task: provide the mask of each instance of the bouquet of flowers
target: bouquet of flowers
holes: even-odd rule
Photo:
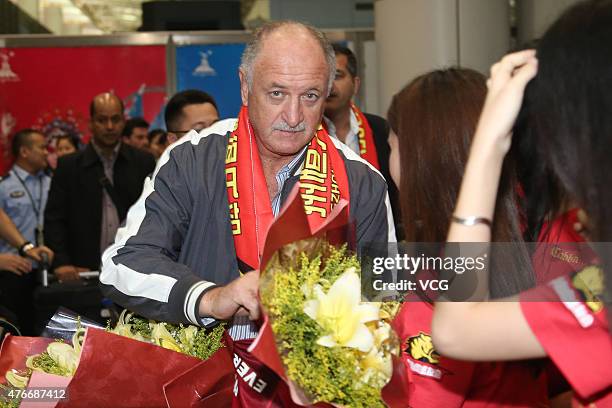
[[[250,353],[280,377],[286,384],[290,397],[285,399],[283,405],[306,406],[306,405],[363,407],[406,406],[410,383],[407,370],[399,357],[399,342],[390,324],[399,307],[398,302],[374,303],[361,302],[360,261],[348,248],[347,232],[349,228],[347,203],[341,200],[327,220],[319,229],[312,230],[304,216],[303,204],[297,195],[289,199],[289,204],[268,231],[262,262],[260,281],[260,295],[264,318],[259,334],[249,349]]]
[[[61,340],[55,341],[51,339],[7,336],[0,350],[0,366],[6,380],[7,384],[0,384],[0,408],[16,408],[20,406],[22,398],[27,395],[25,391],[34,373],[47,373],[54,376],[70,377],[75,373],[78,362],[79,350],[78,339],[72,346]],[[75,341],[79,335],[75,333]],[[6,370],[6,366],[11,368]]]
[[[381,390],[390,380],[393,369],[392,355],[399,356],[399,343],[390,326],[397,304],[361,302],[360,266],[357,257],[348,252],[346,246],[336,248],[323,239],[313,238],[289,244],[270,260],[264,272],[260,289],[262,304],[269,317],[278,348],[288,379],[297,385],[305,397],[302,401],[325,402],[354,407],[371,407],[384,406],[381,396]]]
[[[0,372],[4,372],[9,386],[4,386],[4,397],[0,397],[0,407],[19,407],[21,397],[30,395],[26,392],[30,387],[57,386],[66,387],[63,397],[46,406],[67,406],[73,401],[94,406],[200,406],[205,403],[223,403],[231,400],[231,387],[233,383],[230,353],[225,346],[224,327],[219,326],[210,331],[193,326],[173,325],[145,319],[124,311],[115,327],[102,330],[92,327],[85,330],[78,323],[70,345],[62,340],[8,336],[0,348]],[[119,392],[123,396],[120,402],[114,398]]]
[[[136,340],[152,343],[167,349],[171,350],[204,360],[210,358],[219,348],[224,347],[223,338],[225,328],[225,324],[221,324],[209,331],[202,328],[191,325],[174,325],[162,322],[157,322],[137,316],[125,310],[120,314],[118,322],[114,328],[107,327],[107,331]]]

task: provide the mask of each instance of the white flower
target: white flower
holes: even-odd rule
[[[316,321],[328,333],[317,340],[317,344],[327,347],[340,346],[354,348],[367,353],[374,346],[374,337],[364,323],[379,320],[379,306],[371,303],[361,303],[360,279],[356,272],[355,268],[349,268],[335,281],[326,295],[320,285],[314,285],[313,292],[315,298],[305,302],[303,312]]]
[[[68,371],[70,375],[74,375],[78,364],[79,356],[78,354],[72,346],[68,344],[60,342],[54,342],[49,344],[47,348],[47,352],[52,359],[62,368]]]

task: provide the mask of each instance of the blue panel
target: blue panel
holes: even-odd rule
[[[199,89],[211,94],[217,103],[221,118],[237,117],[241,104],[238,70],[242,53],[246,44],[208,44],[200,45],[178,46],[176,52],[177,82],[177,91],[188,89]]]

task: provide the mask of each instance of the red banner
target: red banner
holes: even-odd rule
[[[72,134],[87,142],[89,138],[88,123],[90,101],[97,93],[112,91],[124,100],[127,112],[133,116],[143,116],[151,122],[164,104],[166,77],[166,60],[165,45],[153,46],[105,46],[38,48],[0,48],[0,175],[10,167],[10,139],[14,132],[20,129],[31,127],[39,128],[48,136],[51,152],[54,147],[54,136],[61,134]]]

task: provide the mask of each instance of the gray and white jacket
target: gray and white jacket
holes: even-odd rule
[[[236,119],[226,119],[200,132],[192,131],[168,148],[159,160],[152,176],[146,179],[141,197],[129,210],[125,225],[118,230],[115,241],[103,254],[100,280],[104,294],[120,305],[148,318],[175,323],[207,324],[210,319],[202,319],[198,314],[199,300],[205,292],[216,285],[225,285],[240,275],[229,218],[228,201],[225,180],[225,159],[228,136],[235,126]],[[344,160],[349,183],[351,218],[355,220],[357,244],[395,242],[395,231],[387,191],[387,184],[379,172],[338,140],[332,139]],[[286,197],[299,178],[299,169],[283,186],[282,197]]]

